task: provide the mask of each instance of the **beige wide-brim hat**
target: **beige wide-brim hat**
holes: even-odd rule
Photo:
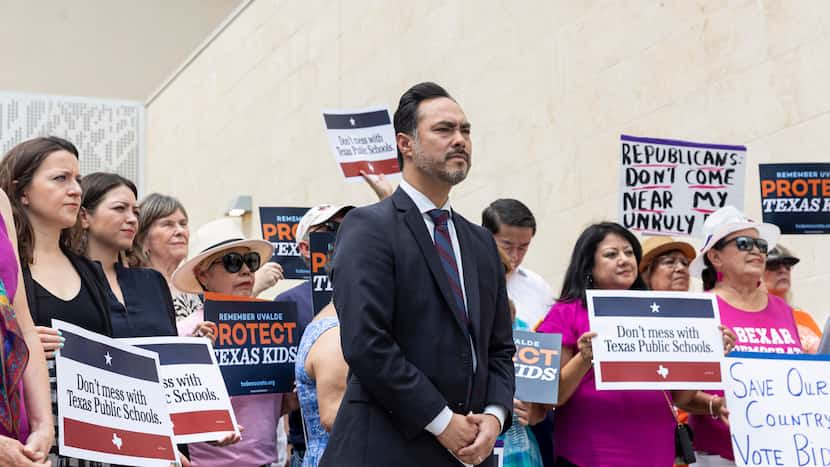
[[[695,247],[691,244],[683,241],[679,241],[669,236],[654,236],[646,239],[642,244],[643,255],[639,265],[639,270],[642,274],[655,259],[662,254],[672,251],[678,250],[690,261],[694,260],[696,256]]]
[[[759,237],[767,241],[769,250],[773,248],[780,238],[780,228],[773,224],[757,222],[747,218],[743,213],[733,206],[725,206],[712,213],[703,224],[704,243],[697,256],[690,266],[690,274],[699,278],[705,266],[704,259],[707,252],[722,239],[734,232],[749,229],[754,229],[758,231]]]
[[[251,251],[257,251],[260,255],[262,264],[269,261],[274,251],[274,247],[270,242],[262,240],[249,240],[245,238],[236,220],[229,218],[222,218],[210,222],[200,227],[191,238],[190,245],[190,253],[188,259],[172,274],[172,282],[174,287],[182,292],[195,293],[201,293],[205,292],[195,275],[194,270],[196,266],[209,257],[219,252],[237,247],[246,247]]]

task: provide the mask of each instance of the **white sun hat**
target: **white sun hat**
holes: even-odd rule
[[[768,242],[768,248],[772,249],[780,238],[780,228],[773,224],[756,222],[748,218],[734,206],[729,205],[719,209],[710,215],[703,224],[704,243],[698,255],[691,264],[689,269],[691,275],[699,277],[705,267],[704,259],[707,252],[722,239],[734,232],[747,229],[756,229],[760,237]]]
[[[218,252],[238,247],[245,247],[260,254],[262,264],[270,260],[274,251],[274,246],[270,242],[263,240],[249,240],[244,237],[237,220],[229,218],[221,218],[210,222],[200,227],[191,238],[189,258],[173,273],[171,280],[175,288],[183,292],[194,293],[201,293],[205,292],[194,273],[194,268],[203,261]]]

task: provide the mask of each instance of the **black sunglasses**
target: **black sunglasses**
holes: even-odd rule
[[[328,221],[315,225],[316,229],[312,232],[324,232],[326,231],[336,233],[338,230],[341,224],[340,222],[333,220],[328,220]]]
[[[768,250],[768,243],[766,240],[759,238],[754,238],[746,236],[738,236],[729,240],[720,242],[720,248],[722,248],[729,244],[734,242],[739,251],[751,251],[755,246],[763,254],[767,254]]]
[[[244,255],[237,252],[230,252],[225,254],[211,263],[212,266],[217,263],[221,262],[225,270],[229,273],[238,273],[242,268],[244,263],[252,273],[258,270],[261,264],[261,258],[259,252],[249,252],[244,254]]]

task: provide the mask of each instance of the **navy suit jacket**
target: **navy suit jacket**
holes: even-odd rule
[[[515,351],[503,269],[491,234],[453,212],[453,220],[460,246],[470,326],[460,318],[436,250],[421,213],[409,196],[399,188],[392,196],[378,203],[349,211],[338,233],[333,262],[333,300],[339,316],[342,350],[350,368],[347,386],[321,466],[456,466],[460,465],[425,427],[446,406],[458,414],[481,413],[486,406],[494,403],[508,410],[503,430],[510,426],[514,383],[513,355]],[[477,371],[473,372],[470,331],[477,360]],[[492,456],[481,465],[495,465]]]

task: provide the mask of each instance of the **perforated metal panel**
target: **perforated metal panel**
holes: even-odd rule
[[[142,102],[22,93],[0,93],[0,158],[17,143],[36,136],[53,135],[67,139],[76,145],[80,153],[80,167],[82,174],[100,171],[115,172],[135,182],[139,188],[143,187],[143,174],[145,113]]]

